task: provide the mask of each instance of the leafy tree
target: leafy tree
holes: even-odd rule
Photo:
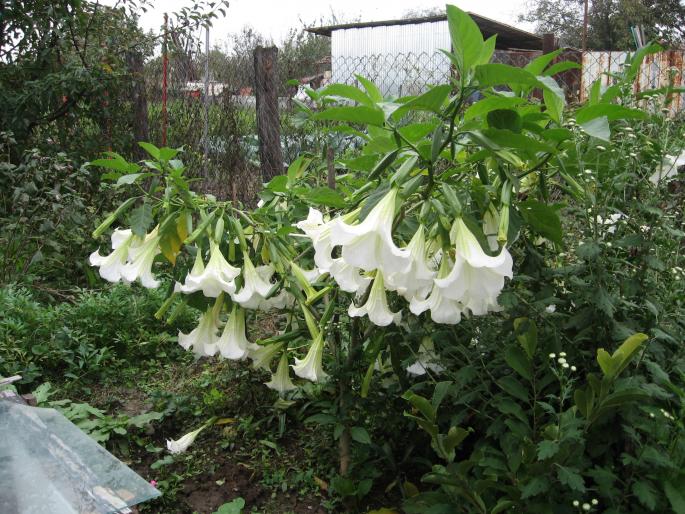
[[[685,4],[678,0],[595,0],[589,3],[588,26],[588,49],[623,50],[633,48],[635,44],[629,27],[642,25],[648,39],[659,39],[672,44],[682,43],[685,37]],[[527,7],[527,12],[519,17],[520,21],[534,22],[538,33],[552,32],[557,35],[563,45],[580,47],[582,43],[584,0],[532,0]]]

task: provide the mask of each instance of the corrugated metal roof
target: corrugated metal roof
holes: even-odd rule
[[[538,50],[542,48],[542,38],[534,34],[488,18],[473,13],[469,13],[486,38],[497,33],[497,49],[521,49]],[[305,29],[312,33],[330,37],[334,31],[403,25],[416,25],[428,23],[443,22],[447,20],[446,14],[426,17],[351,23],[310,28]]]

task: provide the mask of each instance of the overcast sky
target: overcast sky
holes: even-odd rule
[[[347,20],[359,18],[363,21],[383,20],[399,18],[407,11],[444,5],[441,1],[430,0],[253,0],[231,0],[226,17],[216,20],[210,34],[211,45],[222,45],[228,33],[236,33],[244,26],[248,25],[279,43],[291,27],[301,27],[303,21],[307,26],[318,25],[320,19],[329,20],[333,11],[337,17]],[[525,0],[454,0],[454,4],[463,9],[493,19],[528,29],[532,28],[516,22],[517,15],[524,10]],[[143,27],[157,32],[163,21],[163,12],[173,12],[190,3],[186,0],[153,0],[154,7],[140,19]],[[106,0],[102,2],[112,4],[112,0]]]

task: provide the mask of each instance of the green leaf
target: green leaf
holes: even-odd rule
[[[582,493],[586,490],[584,481],[576,468],[561,466],[557,466],[557,476],[560,482],[575,491]]]
[[[528,380],[532,380],[532,372],[531,365],[526,355],[522,349],[516,346],[510,346],[504,351],[504,356],[507,364],[524,378]]]
[[[538,444],[537,449],[537,454],[538,460],[545,460],[550,458],[557,454],[560,448],[558,442],[549,440],[543,440]]]
[[[145,237],[154,220],[152,213],[152,207],[149,203],[145,202],[144,203],[132,211],[129,217],[132,233],[140,237]]]
[[[645,481],[639,480],[634,483],[631,489],[641,504],[649,510],[652,511],[656,508],[658,498],[656,492],[650,483]]]
[[[320,92],[321,96],[336,96],[346,98],[367,106],[372,107],[373,103],[372,99],[365,93],[356,87],[350,85],[335,83],[326,87]]]
[[[310,202],[319,205],[337,208],[344,208],[346,205],[344,198],[339,192],[327,187],[323,186],[309,190],[306,195],[306,199]]]
[[[497,34],[495,34],[484,41],[479,58],[475,64],[485,64],[489,63],[496,48],[496,44]]]
[[[469,69],[479,61],[483,52],[483,37],[478,26],[468,14],[460,9],[453,5],[447,5],[447,13],[448,23],[452,45],[452,49],[459,65],[458,68],[462,76],[465,76]]]
[[[397,109],[393,114],[393,118],[399,118],[409,111],[429,111],[437,114],[441,112],[442,106],[449,95],[452,89],[451,85],[446,84],[433,87],[426,92],[419,96],[415,97]]]
[[[237,498],[226,504],[221,505],[218,509],[214,514],[241,514],[245,505],[245,500],[242,498]]]
[[[154,175],[151,173],[132,173],[134,174],[129,174],[119,177],[116,183],[116,187],[123,185],[128,185],[132,184],[142,177],[148,177]]]
[[[483,64],[476,67],[474,77],[482,87],[517,84],[533,87],[539,87],[540,83],[534,75],[524,69],[500,63]]]
[[[497,381],[497,383],[502,389],[504,391],[510,395],[522,401],[528,401],[529,398],[528,391],[525,386],[512,375],[509,375],[504,377]]]
[[[384,99],[382,94],[378,87],[372,82],[364,77],[360,75],[355,75],[358,81],[363,85],[372,101],[376,103],[382,102]]]
[[[331,107],[314,115],[313,118],[317,120],[321,120],[342,121],[350,123],[364,124],[382,127],[385,120],[383,112],[377,109],[365,106],[350,106],[348,107]]]
[[[114,152],[109,152],[108,155],[112,158],[106,159],[97,159],[88,163],[89,166],[97,166],[122,172],[128,174],[137,173],[141,168],[138,164],[130,163],[120,155]]]
[[[410,402],[413,407],[422,413],[422,414],[428,421],[434,422],[436,418],[436,412],[431,403],[427,399],[423,397],[418,395],[411,391],[406,391],[402,396],[402,398]]]
[[[553,76],[560,73],[573,69],[581,69],[581,65],[578,63],[570,61],[563,61],[554,64],[545,70],[542,74],[546,76]]]
[[[606,116],[602,116],[580,124],[581,129],[589,135],[598,139],[609,142],[611,133],[608,120]]]
[[[518,318],[513,321],[517,339],[528,356],[531,361],[534,356],[538,341],[537,334],[537,328],[535,322],[527,318]]]
[[[520,214],[533,230],[558,245],[563,245],[563,236],[561,222],[557,213],[557,209],[553,207],[535,200],[528,200],[521,203],[519,207]]]
[[[620,119],[643,119],[647,118],[647,114],[643,110],[633,109],[615,104],[600,103],[602,104],[590,105],[586,106],[576,111],[575,118],[578,124],[583,125],[588,122],[597,118],[604,117],[609,121]]]
[[[538,495],[544,493],[549,490],[550,484],[549,480],[543,476],[535,476],[521,488],[521,499],[525,499],[533,497]]]
[[[518,97],[492,96],[483,99],[471,105],[464,113],[464,120],[468,120],[482,116],[494,110],[507,110],[526,102],[525,98]]]
[[[144,142],[139,142],[138,145],[146,151],[153,159],[158,160],[162,160],[161,158],[160,149],[154,145],[150,143]]]
[[[522,120],[520,115],[515,110],[507,109],[495,109],[487,113],[487,121],[489,126],[496,129],[506,129],[516,133],[520,133],[522,129]]]
[[[368,445],[372,444],[371,438],[366,429],[362,427],[355,426],[350,428],[350,434],[353,440],[359,443]]]
[[[534,75],[541,75],[545,69],[554,59],[560,55],[563,50],[559,49],[552,52],[545,54],[539,56],[528,63],[524,68],[524,69],[528,71]]]
[[[685,514],[685,480],[681,477],[678,484],[674,484],[671,480],[666,480],[664,484],[664,491],[668,499],[675,514]]]
[[[558,124],[561,124],[563,114],[564,106],[564,100],[557,95],[557,94],[546,88],[543,91],[543,98],[545,105],[547,114]]]

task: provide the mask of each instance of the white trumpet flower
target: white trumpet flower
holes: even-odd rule
[[[136,244],[135,237],[130,229],[115,229],[111,235],[112,251],[108,256],[101,256],[98,249],[90,255],[89,259],[90,265],[99,267],[99,273],[102,278],[110,282],[119,282],[122,278],[122,271],[128,260],[129,248]]]
[[[158,227],[155,227],[145,238],[141,244],[137,245],[131,245],[129,248],[129,262],[121,270],[121,275],[123,279],[129,282],[133,282],[139,278],[141,283],[145,288],[155,288],[159,286],[160,282],[156,280],[152,273],[152,265],[155,258],[160,252],[159,244],[160,238],[158,231]]]
[[[319,382],[325,380],[328,376],[324,371],[322,365],[323,351],[324,345],[323,332],[321,332],[314,340],[307,354],[304,359],[299,359],[295,358],[295,364],[291,366],[296,375],[302,378],[315,382]]]
[[[485,314],[489,311],[495,311],[500,309],[496,299],[504,286],[505,278],[513,278],[512,270],[513,262],[510,254],[506,248],[502,248],[501,252],[496,256],[492,257],[485,254],[476,238],[470,231],[461,218],[456,218],[452,230],[453,239],[455,244],[455,257],[454,266],[447,276],[435,279],[435,285],[441,290],[441,294],[446,298],[460,302],[463,307],[475,315]]]
[[[348,264],[342,258],[334,259],[334,260],[329,272],[341,289],[346,292],[360,294],[365,291],[372,278],[362,274],[360,268],[355,267]]]
[[[398,248],[392,240],[392,229],[395,215],[396,189],[391,189],[371,210],[363,221],[356,225],[351,225],[342,219],[338,219],[336,223],[331,224],[331,231],[330,238],[333,246],[342,245],[341,256],[346,263],[364,270],[369,271],[381,268],[386,276],[395,273],[405,272],[409,266],[410,259],[408,250]]]
[[[387,326],[393,323],[398,324],[401,319],[401,311],[396,312],[392,312],[388,305],[382,272],[377,271],[369,296],[365,304],[359,307],[352,303],[347,310],[350,317],[361,317],[367,314],[370,321],[376,325],[381,326]]]
[[[198,250],[195,262],[191,272],[187,275],[183,285],[177,284],[175,290],[188,294],[201,290],[204,296],[216,298],[221,292],[225,292],[229,294],[234,293],[236,288],[234,280],[240,273],[240,269],[232,266],[226,261],[217,243],[210,242],[210,257],[206,267],[204,266],[200,250]]]
[[[272,284],[270,283],[270,279],[274,271],[272,266],[260,266],[257,270],[247,255],[245,255],[242,273],[244,282],[242,288],[237,292],[231,294],[232,299],[243,307],[249,309],[255,309],[259,308],[272,288]]]
[[[430,293],[436,273],[431,267],[430,263],[427,257],[426,244],[423,226],[420,226],[405,249],[409,252],[410,260],[410,266],[404,273],[394,273],[387,277],[386,282],[387,289],[396,291],[408,300],[415,297],[424,298]]]
[[[264,384],[269,388],[277,391],[281,394],[291,390],[296,389],[296,387],[290,378],[288,362],[286,353],[284,352],[281,357],[276,372],[272,376],[272,380]]]
[[[168,451],[172,454],[177,454],[184,453],[190,447],[197,437],[201,431],[205,429],[208,425],[206,424],[196,430],[186,434],[177,440],[168,440],[166,441]]]
[[[212,354],[218,350],[222,357],[233,360],[244,360],[249,354],[254,345],[248,341],[245,331],[245,311],[237,306],[234,305],[220,338],[216,342]]]
[[[331,267],[333,263],[332,252],[333,248],[330,237],[331,231],[330,227],[333,222],[324,222],[323,215],[319,210],[310,207],[307,219],[296,223],[296,227],[303,231],[307,237],[311,239],[315,254],[314,258],[316,266],[323,272],[327,272]]]
[[[264,346],[251,345],[249,355],[253,362],[252,363],[253,368],[269,370],[273,359],[280,351],[285,343],[275,343]]]
[[[426,299],[415,297],[411,298],[410,303],[410,311],[417,316],[427,310],[430,310],[431,319],[436,323],[447,324],[456,324],[460,322],[463,309],[459,301],[447,298],[443,293],[442,289],[435,284],[438,280],[443,278],[449,274],[451,264],[447,256],[444,256],[442,260],[438,274],[430,294]]]
[[[214,308],[208,308],[201,318],[197,327],[188,334],[185,334],[179,331],[178,338],[179,344],[186,350],[192,349],[195,354],[199,356],[210,356],[216,353],[216,344],[219,338],[217,334],[219,329],[219,323],[218,314],[220,309],[215,304]]]

